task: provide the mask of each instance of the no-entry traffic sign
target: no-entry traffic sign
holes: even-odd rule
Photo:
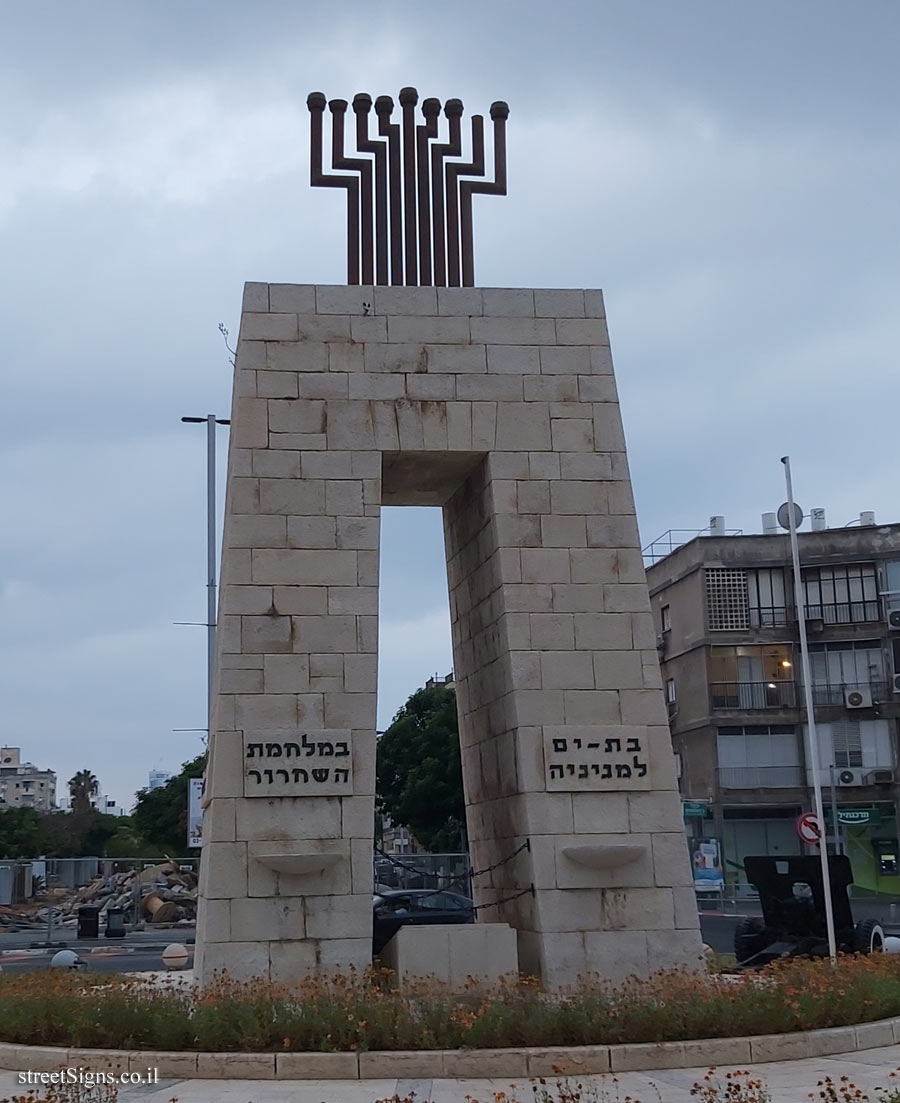
[[[820,843],[822,838],[822,832],[820,823],[816,815],[811,813],[805,813],[799,817],[796,823],[797,832],[801,840],[807,844],[812,845]]]

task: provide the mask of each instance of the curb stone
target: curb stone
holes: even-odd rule
[[[0,1043],[0,1069],[54,1071],[65,1066],[143,1072],[153,1066],[162,1078],[205,1079],[342,1080],[396,1078],[399,1072],[406,1078],[477,1077],[496,1078],[549,1075],[555,1067],[582,1075],[697,1067],[705,1065],[734,1066],[861,1051],[900,1043],[900,1016],[864,1024],[794,1033],[634,1044],[415,1051],[237,1053],[132,1051],[34,1046]]]

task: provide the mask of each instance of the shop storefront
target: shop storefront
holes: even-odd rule
[[[889,802],[877,802],[870,805],[838,806],[838,824],[841,849],[849,857],[853,872],[855,890],[864,894],[873,893],[895,896],[900,895],[900,849],[898,841],[896,806]],[[827,804],[824,810],[829,834],[831,834],[832,810]]]

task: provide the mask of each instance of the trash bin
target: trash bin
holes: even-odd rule
[[[99,937],[99,905],[83,905],[78,908],[77,917],[77,939],[95,939]]]
[[[123,908],[119,907],[109,907],[106,913],[107,920],[105,934],[106,938],[123,938],[126,932],[124,927]]]

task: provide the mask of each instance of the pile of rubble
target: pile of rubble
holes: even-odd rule
[[[138,871],[134,869],[107,875],[100,874],[84,887],[76,890],[54,888],[50,890],[49,899],[43,894],[31,902],[0,908],[0,927],[36,928],[47,927],[48,911],[51,907],[53,927],[77,926],[79,906],[98,905],[101,921],[110,908],[122,909],[124,920],[129,923],[142,921],[160,927],[193,925],[196,919],[197,899],[197,876],[191,869],[180,869],[175,862],[166,862]]]

